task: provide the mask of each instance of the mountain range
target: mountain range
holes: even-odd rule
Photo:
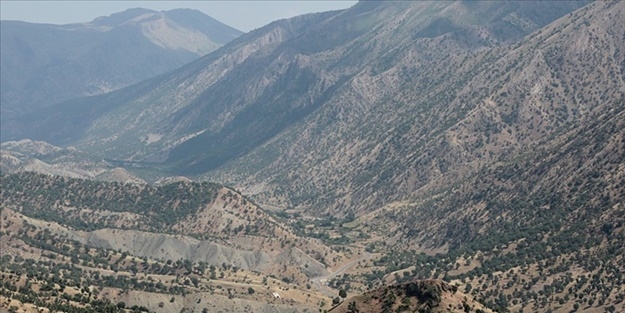
[[[63,25],[39,24],[16,21],[1,21],[1,81],[2,123],[10,118],[55,104],[70,99],[109,92],[167,72],[209,53],[237,37],[242,33],[196,10],[182,9],[161,12],[137,8],[96,19],[90,22]]]
[[[42,140],[58,145],[70,145],[103,158],[198,177],[202,175],[258,193],[260,197],[283,205],[343,214],[366,211],[405,197],[440,177],[473,170],[498,159],[520,153],[541,139],[562,131],[566,125],[581,123],[590,109],[586,103],[600,97],[618,100],[622,83],[611,78],[621,75],[619,56],[607,55],[602,65],[565,61],[591,50],[573,50],[573,41],[590,40],[591,32],[605,41],[591,42],[600,51],[620,45],[612,27],[606,25],[588,26],[596,10],[614,11],[594,3],[575,15],[569,13],[587,2],[461,2],[428,3],[362,2],[347,10],[308,15],[276,22],[244,35],[215,52],[170,73],[106,95],[75,100],[26,116],[3,129],[4,136]],[[569,90],[581,90],[586,80],[565,73],[578,70],[603,81],[598,92],[573,94]],[[542,27],[562,16],[547,29]],[[608,2],[603,6],[620,6]]]
[[[107,238],[116,244],[132,238],[126,231],[154,232],[158,229],[185,236],[198,236],[192,232],[218,218],[206,212],[234,215],[232,222],[244,226],[251,221],[242,209],[253,209],[260,218],[285,231],[280,235],[300,245],[285,278],[331,298],[337,289],[360,294],[336,306],[337,312],[355,312],[364,307],[371,310],[432,309],[432,302],[413,293],[414,279],[428,279],[427,290],[446,290],[443,310],[483,310],[481,305],[464,306],[459,289],[494,311],[572,312],[580,309],[597,312],[624,310],[625,284],[621,273],[625,268],[625,218],[623,207],[625,164],[625,3],[618,1],[361,1],[349,9],[305,15],[278,21],[241,36],[213,52],[167,73],[106,94],[70,100],[12,118],[2,125],[3,139],[24,139],[1,144],[3,173],[32,169],[57,175],[64,167],[69,176],[107,180],[116,176],[128,181],[165,182],[184,176],[197,181],[214,181],[227,186],[220,192],[240,195],[250,206],[228,203],[194,211],[174,228],[124,229]],[[43,197],[23,197],[18,190],[6,193],[12,199],[10,215],[33,215]],[[39,189],[68,182],[46,183],[21,173],[5,177]],[[311,261],[311,251],[327,251],[334,263],[323,266]],[[117,216],[105,201],[82,210]],[[163,255],[146,255],[138,246],[114,245],[130,254],[158,258]],[[71,180],[66,203],[74,202],[82,184]],[[79,224],[81,214],[57,206],[58,215],[71,217]],[[120,187],[94,184],[97,194],[107,195]],[[165,213],[135,212],[124,212],[146,220]],[[112,217],[101,217],[106,228],[122,229]],[[246,246],[227,228],[219,229],[238,245]],[[274,254],[265,265],[280,274]],[[308,248],[300,242],[310,238],[321,240]],[[310,274],[301,259],[315,265]],[[177,184],[182,193],[190,185]],[[311,307],[327,308],[327,301]],[[171,214],[181,214],[172,203]]]

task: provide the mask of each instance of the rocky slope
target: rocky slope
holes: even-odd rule
[[[390,312],[430,312],[434,313],[439,312],[492,312],[491,310],[462,293],[458,291],[456,287],[442,281],[430,280],[422,280],[396,285],[388,286],[376,289],[363,294],[345,299],[341,304],[329,310],[329,312],[340,313],[367,313]]]
[[[14,21],[1,21],[1,79],[2,123],[6,123],[13,117],[69,99],[105,93],[158,75],[183,65],[216,49],[239,36],[240,32],[211,18],[198,11],[184,9],[160,12],[137,8],[99,18],[87,23],[61,25],[37,24]]]
[[[113,312],[157,312],[186,311],[275,312],[313,312],[325,298],[314,290],[295,289],[298,286],[228,263],[210,265],[203,261],[198,262],[187,259],[164,259],[132,254],[123,247],[114,250],[87,242],[85,238],[89,233],[81,232],[57,223],[44,220],[34,219],[5,208],[0,212],[2,217],[2,230],[0,234],[0,246],[3,252],[0,273],[3,282],[0,286],[0,309],[4,312],[100,311]],[[278,293],[282,298],[276,299],[272,293]]]
[[[513,157],[500,159],[495,165],[485,167],[463,179],[455,179],[452,188],[443,183],[424,188],[409,200],[392,203],[359,219],[360,230],[383,239],[388,255],[378,265],[387,264],[398,280],[405,272],[424,278],[442,278],[460,283],[460,288],[493,309],[514,311],[526,308],[535,311],[569,312],[581,308],[586,311],[619,311],[624,309],[625,290],[621,273],[625,268],[625,217],[623,209],[625,142],[623,101],[614,106],[592,113],[584,125],[548,139],[544,145]],[[442,254],[431,259],[417,255],[430,249]]]
[[[382,71],[374,71],[374,65],[358,73],[331,103],[320,108],[305,122],[273,138],[244,157],[212,173],[223,181],[230,181],[261,195],[312,210],[344,214],[352,209],[356,214],[402,199],[413,193],[434,188],[447,188],[466,175],[470,175],[480,168],[494,164],[502,158],[511,158],[543,144],[551,136],[586,124],[592,120],[590,112],[617,108],[622,104],[624,85],[622,38],[619,34],[624,25],[609,16],[623,16],[623,5],[617,1],[592,4],[509,46],[467,50],[453,32],[435,38],[414,40],[414,48],[402,50]]]
[[[512,199],[529,199],[551,195],[572,206],[572,199],[582,199],[578,204],[591,205],[603,202],[602,209],[607,209],[620,201],[623,161],[622,130],[625,97],[623,85],[625,73],[621,64],[625,57],[618,47],[624,44],[622,36],[616,35],[625,24],[611,21],[610,16],[625,14],[623,4],[612,2],[587,7],[559,20],[540,32],[528,37],[506,52],[495,68],[511,67],[511,73],[491,77],[498,88],[489,90],[483,101],[467,112],[465,117],[436,136],[432,136],[422,153],[411,156],[412,170],[421,169],[422,182],[407,202],[416,201],[421,210],[405,214],[422,214],[417,219],[427,223],[434,220],[424,220],[425,215],[435,212],[439,221],[453,211],[453,219],[456,224],[461,214],[473,212],[458,208],[471,206],[493,208],[492,200],[510,207]],[[587,198],[578,194],[582,181],[585,191],[612,190],[603,196],[596,194]],[[390,183],[400,188],[409,182],[410,175],[406,174],[404,180],[390,179]],[[451,201],[442,206],[431,204],[440,201]],[[450,105],[463,105],[459,98]],[[488,81],[478,81],[475,85],[486,85]],[[529,204],[526,213],[534,212]],[[428,230],[439,228],[437,223]],[[605,54],[595,53],[605,49]]]
[[[23,172],[18,174],[2,176],[3,189],[0,193],[2,200],[0,206],[4,210],[12,210],[31,218],[60,224],[65,230],[54,230],[56,234],[93,247],[125,251],[137,256],[176,261],[182,259],[218,266],[225,263],[244,269],[259,271],[299,283],[304,283],[313,277],[327,274],[328,269],[345,261],[341,253],[332,250],[318,240],[301,237],[293,233],[292,229],[278,222],[257,206],[233,190],[215,184],[184,182],[177,182],[156,186],[100,182]]]

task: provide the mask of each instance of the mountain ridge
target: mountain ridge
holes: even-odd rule
[[[582,2],[520,4],[503,3],[468,4],[461,2],[435,3],[386,3],[368,7],[355,6],[347,10],[310,15],[276,22],[242,37],[223,48],[173,73],[109,95],[77,101],[59,113],[40,112],[46,118],[28,126],[28,130],[48,129],[63,130],[58,121],[67,121],[72,139],[79,149],[102,154],[108,158],[196,175],[208,171],[213,179],[255,190],[257,185],[272,186],[260,197],[286,200],[283,206],[332,207],[329,211],[361,210],[397,200],[458,165],[479,166],[478,154],[459,155],[482,144],[489,127],[497,131],[498,148],[490,147],[489,155],[509,154],[532,142],[539,132],[502,134],[501,129],[528,122],[531,115],[526,112],[524,121],[514,120],[515,111],[510,108],[499,109],[499,117],[490,111],[502,97],[493,95],[492,88],[528,88],[529,80],[509,82],[511,70],[523,73],[517,65],[520,61],[547,74],[546,54],[537,53],[534,59],[527,59],[532,51],[520,45],[538,45],[525,39],[513,44],[506,41],[544,22],[540,17],[531,22],[525,17],[541,5],[543,14],[559,17]],[[412,30],[421,28],[427,33],[442,18],[463,11],[456,24],[471,24],[431,38]],[[547,133],[575,116],[563,114],[561,105],[557,111],[542,113],[546,123],[539,131]],[[512,26],[524,21],[527,28],[515,28],[508,33],[491,34],[504,21]],[[478,13],[480,6],[502,12],[484,21]],[[333,168],[347,163],[355,175],[332,178],[340,172]],[[375,187],[394,175],[398,191]],[[341,28],[351,35],[322,36],[319,30]],[[383,158],[383,154],[395,155],[403,149],[412,150],[403,161]],[[95,114],[86,115],[77,108],[91,102]],[[413,120],[434,125],[431,129],[414,127]],[[424,157],[424,149],[441,154],[441,158]],[[383,40],[390,40],[399,46],[386,51],[380,49],[389,42]],[[511,101],[525,101],[523,92],[515,92]],[[473,136],[462,143],[456,134],[467,135],[467,131]],[[296,187],[283,196],[282,185]],[[488,62],[497,62],[499,70],[491,71]],[[63,138],[48,130],[44,130],[48,137]],[[362,161],[347,160],[346,155],[358,156]],[[330,134],[326,139],[311,136],[322,133]],[[456,107],[450,109],[439,105],[448,102]],[[366,124],[376,125],[376,129],[359,128]],[[311,181],[304,172],[316,173]],[[543,38],[538,30],[531,38]],[[314,193],[316,204],[307,202]],[[524,75],[536,75],[526,68]],[[360,18],[369,22],[358,26]],[[398,166],[410,170],[397,172]],[[356,191],[358,200],[350,199]],[[491,80],[498,76],[497,86]],[[101,104],[105,111],[96,111]],[[325,45],[317,45],[323,38]]]
[[[237,37],[242,33],[198,11],[186,9],[159,12],[143,9],[135,9],[96,19],[92,22],[61,25],[31,23],[16,21],[2,21],[2,115],[3,123],[16,116],[66,100],[83,96],[99,94],[127,86],[176,68],[213,50]]]
[[[338,25],[342,25],[343,30],[360,32],[364,32],[370,30],[366,27],[362,27],[355,25],[351,25],[351,18],[353,15],[357,15],[361,18],[364,13],[366,17],[367,14],[371,14],[387,16],[392,16],[402,9],[394,6],[405,6],[408,4],[399,4],[391,3],[387,4],[374,6],[366,10],[360,9],[364,4],[358,4],[352,9],[345,11],[340,11],[336,13],[327,12],[325,17],[318,15],[314,16],[320,16],[319,20],[327,20],[324,22],[317,22],[319,25],[314,25],[311,29],[301,34],[312,34],[310,35],[300,35],[293,38],[288,41],[295,40],[299,48],[293,52],[291,48],[284,49],[280,52],[276,51],[274,55],[271,56],[272,59],[278,60],[278,62],[273,62],[269,60],[256,59],[255,61],[260,64],[258,65],[250,67],[250,70],[257,67],[273,63],[273,66],[278,74],[283,75],[288,72],[288,67],[284,67],[278,64],[276,64],[282,60],[287,60],[293,57],[297,50],[302,51],[297,53],[299,60],[292,65],[291,69],[296,71],[300,70],[307,71],[306,67],[311,67],[304,64],[310,63],[309,58],[305,55],[312,54],[319,54],[315,50],[307,51],[308,47],[316,47],[317,50],[322,49],[323,45],[326,45],[335,40],[341,41],[351,37],[346,35],[342,35],[344,39],[336,37],[335,39],[331,36],[328,38],[322,36],[318,38],[314,38],[310,36],[318,36],[313,34],[318,33],[317,29],[323,25],[327,25],[329,23],[334,23]],[[233,96],[222,95],[224,96],[210,95],[213,93],[219,94],[218,88],[215,88],[215,92],[211,91],[207,92],[207,97],[205,96],[206,99],[200,99],[199,103],[195,106],[197,107],[207,102],[237,102],[241,102],[241,100],[235,99],[229,99]],[[319,92],[323,92],[323,90],[327,90],[329,86],[335,85],[339,76],[336,74],[332,74],[326,70],[322,70],[322,72],[314,75],[323,75],[326,82],[318,83]],[[331,66],[335,66],[339,64],[347,62],[344,66],[347,65],[353,69],[350,71],[357,71],[357,64],[349,64],[349,62],[353,62],[353,60],[359,60],[359,58],[351,54],[349,58],[340,58],[344,61],[338,64],[337,61],[331,61],[330,54],[326,58],[330,64],[324,66],[324,67]],[[199,108],[191,110],[187,110],[187,113],[182,112],[178,115],[183,115],[187,119],[193,118],[193,116],[209,114],[216,114],[220,117],[221,112],[207,112],[197,111],[202,109]],[[189,130],[187,126],[183,133],[186,133],[185,136],[202,130],[203,128],[196,127]],[[308,78],[302,76],[299,85],[307,83],[307,80],[313,79],[313,75]],[[264,102],[273,101],[269,99],[263,100],[256,95],[257,101]],[[177,122],[178,125],[192,125],[191,121],[182,123]],[[259,92],[263,92],[263,89],[259,89],[258,91],[250,90],[250,95]],[[450,6],[450,3],[444,3],[442,4],[438,4],[438,6]],[[270,24],[267,28],[276,26],[279,24]],[[358,43],[352,43],[350,47],[356,47]],[[250,86],[259,85],[255,82],[247,85]],[[173,129],[178,132],[181,127],[178,126]],[[174,117],[174,121],[179,120],[183,117]],[[267,46],[266,51],[271,51],[271,46]],[[244,78],[239,78],[231,77],[235,80],[246,79]],[[345,80],[349,80],[349,76],[343,76]],[[331,32],[335,34],[343,33],[338,31]],[[293,101],[285,100],[280,100],[288,103]],[[228,123],[228,119],[227,119],[220,123]],[[250,96],[244,96],[241,98],[247,98]],[[235,108],[241,105],[234,105]],[[252,62],[247,62],[244,64],[249,64]],[[228,83],[226,81],[222,80],[224,83]],[[222,120],[223,116],[218,118]],[[427,12],[418,14],[426,14]],[[347,48],[352,50],[355,48]],[[246,106],[250,106],[250,104],[246,104]],[[234,108],[234,112],[238,111]],[[372,14],[371,10],[375,11]],[[326,28],[331,27],[329,26],[325,26]],[[420,6],[425,7],[425,5],[421,5]],[[295,19],[294,21],[288,23],[294,23]],[[379,48],[375,48],[374,49],[379,50]],[[339,53],[338,51],[333,54]],[[319,55],[323,57],[323,54]],[[227,75],[230,77],[233,75]],[[262,85],[258,86],[262,88]],[[333,76],[328,76],[329,74]]]
[[[105,103],[104,111],[89,116],[73,108],[89,104],[83,98],[56,115],[41,112],[50,122],[37,121],[38,127],[51,129],[60,119],[81,120],[70,125],[71,141],[87,152],[95,152],[120,162],[198,176],[207,171],[206,177],[255,192],[258,199],[311,210],[324,209],[326,213],[366,212],[401,199],[448,175],[467,175],[484,165],[536,145],[541,137],[555,135],[568,127],[583,123],[587,104],[601,98],[598,91],[568,96],[569,90],[585,88],[579,79],[566,76],[569,71],[587,71],[605,64],[610,75],[594,72],[606,90],[603,98],[618,98],[619,82],[613,79],[620,71],[610,57],[590,57],[564,45],[567,40],[585,40],[591,47],[598,44],[590,39],[596,31],[613,53],[617,53],[613,29],[605,18],[583,32],[592,12],[622,10],[617,2],[595,3],[562,17],[564,13],[586,2],[546,3],[486,3],[443,2],[437,3],[403,3],[359,4],[347,10],[308,15],[289,20],[278,21],[242,37],[222,49],[170,74],[109,95],[89,99],[94,110]],[[469,26],[440,33],[438,19],[464,11],[453,24]],[[547,15],[562,19],[510,43],[509,39],[537,28]],[[320,29],[337,29],[336,24],[346,30],[324,38]],[[498,13],[485,20],[478,8],[486,8]],[[385,39],[401,45],[381,52]],[[511,26],[509,33],[494,32],[504,22]],[[432,126],[418,128],[414,122]],[[528,19],[538,9],[542,14]],[[423,35],[433,31],[434,38]],[[322,37],[325,45],[316,45]]]

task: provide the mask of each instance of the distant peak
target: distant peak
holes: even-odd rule
[[[177,8],[175,9],[170,10],[166,11],[163,12],[167,13],[174,12],[178,12],[182,13],[185,12],[192,13],[196,13],[205,14],[200,11],[196,9],[186,8]]]
[[[138,15],[146,13],[154,13],[158,12],[150,9],[149,9],[137,7],[138,8],[130,8],[118,13],[115,13],[110,16],[112,16],[120,14],[134,14],[135,16]]]
[[[126,10],[122,12],[112,14],[108,16],[99,17],[92,21],[92,24],[99,26],[115,26],[120,25],[132,19],[144,14],[153,13],[159,13],[153,10],[142,8],[132,8]]]

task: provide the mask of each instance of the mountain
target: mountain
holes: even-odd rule
[[[623,207],[625,155],[625,52],[625,3],[617,1],[575,2],[361,2],[347,10],[307,15],[275,22],[239,38],[220,49],[173,72],[105,95],[75,100],[15,120],[14,134],[66,145],[124,167],[168,172],[235,186],[263,208],[274,208],[276,221],[299,238],[317,238],[340,253],[363,248],[367,253],[310,280],[308,285],[327,296],[336,296],[336,288],[363,295],[341,305],[342,310],[360,309],[368,291],[418,280],[442,280],[495,311],[571,312],[576,311],[616,312],[625,310],[625,288],[625,218]],[[404,304],[413,309],[421,305],[399,288],[375,296],[398,307]],[[28,144],[21,151],[32,150]]]
[[[552,81],[546,75],[551,69],[544,51],[569,44],[555,39],[565,37],[552,26],[549,41],[540,28],[580,7],[587,2],[462,2],[361,2],[347,10],[313,14],[276,22],[241,37],[217,51],[170,74],[106,95],[73,101],[26,117],[3,129],[5,136],[26,137],[62,144],[72,144],[85,151],[99,154],[105,158],[157,167],[176,174],[197,175],[208,172],[208,176],[258,193],[258,199],[277,201],[282,205],[338,213],[369,211],[383,204],[404,198],[439,176],[477,167],[502,155],[515,154],[531,146],[544,127],[545,135],[561,130],[560,124],[578,122],[585,113],[578,103],[569,107],[570,97],[562,91],[551,96],[554,103],[567,103],[567,117],[559,104],[535,117],[542,120],[541,130],[529,130],[530,113],[514,118],[526,110],[511,104],[537,101],[514,89],[526,89],[530,79],[521,81],[520,73],[540,76],[546,83],[535,88],[547,88]],[[590,16],[574,18],[570,15],[560,22],[562,30],[568,22],[567,34],[574,35],[573,28],[584,27]],[[487,151],[478,146],[486,139],[487,131],[500,131],[498,148]],[[574,78],[570,83],[554,76],[556,85],[573,90],[584,81]],[[618,82],[608,81],[604,89],[612,92],[620,90]],[[619,57],[605,64],[617,75]],[[498,111],[486,116],[480,112],[499,105]],[[594,4],[589,8],[612,11],[616,9]],[[538,92],[539,101],[547,101],[545,92]],[[462,132],[464,143],[453,136]],[[618,46],[610,36],[607,44]],[[528,66],[543,72],[532,73]]]
[[[240,31],[223,24],[196,10],[184,9],[160,12],[138,8],[95,19],[91,22],[65,25],[38,24],[15,21],[1,21],[1,85],[2,119],[3,123],[10,118],[70,99],[109,92],[170,71],[212,51],[241,35]]]

